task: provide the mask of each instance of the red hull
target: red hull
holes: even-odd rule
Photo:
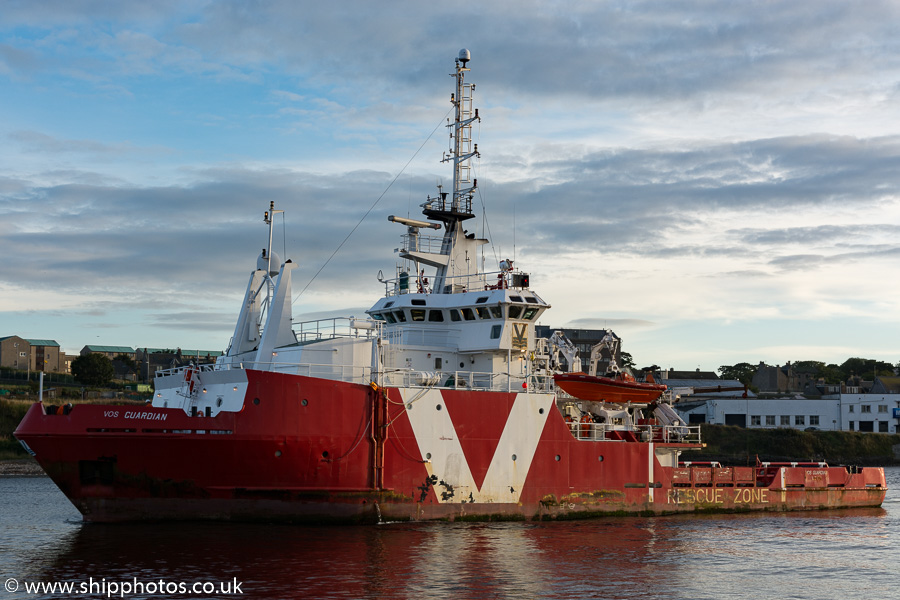
[[[580,373],[555,374],[554,379],[557,386],[575,398],[591,401],[604,401],[614,403],[650,403],[659,398],[667,389],[665,385],[622,380],[605,377],[592,376]]]
[[[404,404],[400,389],[379,390],[335,381],[248,370],[249,386],[242,411],[210,417],[190,417],[179,409],[78,405],[67,415],[45,415],[40,403],[32,407],[14,434],[34,451],[38,462],[89,521],[152,519],[242,519],[342,522],[421,519],[553,519],[629,513],[658,514],[704,510],[794,510],[881,505],[886,491],[883,469],[868,468],[852,473],[841,467],[723,468],[661,466],[654,450],[691,445],[576,440],[558,410],[549,410],[531,450],[509,432],[521,406],[516,393],[443,390],[436,406]],[[454,441],[462,450],[462,468],[470,472],[475,487],[461,488],[434,474],[431,453],[449,438],[426,439],[414,430],[432,414],[452,419]],[[496,466],[510,460],[528,466],[517,489],[506,485]],[[418,422],[409,415],[419,410],[435,411]]]

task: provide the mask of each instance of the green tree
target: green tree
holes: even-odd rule
[[[858,376],[864,379],[870,379],[874,376],[893,376],[893,366],[889,363],[872,359],[868,359],[856,357],[849,358],[839,366],[844,375],[844,380],[852,376]]]
[[[73,375],[78,382],[87,385],[92,385],[99,386],[108,384],[112,380],[114,373],[113,365],[109,358],[101,354],[93,353],[77,357],[71,364],[71,368]]]
[[[631,354],[627,352],[621,352],[620,354],[621,362],[620,367],[633,369],[635,365],[633,358]]]
[[[114,360],[119,361],[126,365],[130,369],[134,371],[136,368],[134,360],[129,356],[124,354],[120,354],[116,356],[115,355]]]
[[[759,365],[753,365],[749,363],[743,362],[732,366],[722,365],[717,369],[723,379],[737,380],[744,384],[749,386],[755,373],[756,373]]]
[[[838,365],[832,363],[825,366],[819,376],[824,379],[825,383],[832,384],[838,384],[847,379],[847,377]]]

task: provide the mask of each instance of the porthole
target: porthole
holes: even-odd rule
[[[432,456],[432,454],[430,453],[426,453],[425,459],[430,460]]]
[[[561,460],[561,456],[560,455],[556,455],[555,457],[555,461],[559,462]]]
[[[515,454],[513,454],[511,458],[512,458],[513,461],[516,461],[517,459],[517,455]]]
[[[604,459],[603,455],[599,455],[601,456],[598,456],[598,461],[602,462]]]
[[[328,458],[329,454],[328,451],[323,451],[322,453],[322,457],[324,458]]]
[[[254,398],[253,403],[255,405],[259,405],[260,403],[260,399],[258,398]]]
[[[281,457],[282,455],[282,451],[280,450],[276,450],[275,453],[275,457]]]
[[[441,404],[437,404],[436,406],[436,410],[440,411],[441,409],[442,411],[442,406]]]
[[[217,407],[221,407],[223,403],[223,398],[221,397],[217,397],[216,403]]]
[[[302,399],[301,404],[303,406],[307,406],[308,404],[308,400],[306,399]]]
[[[412,403],[408,403],[406,406],[407,411],[408,410],[411,410],[413,406]]]
[[[460,362],[459,365],[461,369],[466,367],[464,362]]]
[[[542,408],[539,409],[539,414],[544,414],[544,409]]]

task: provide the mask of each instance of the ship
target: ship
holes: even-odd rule
[[[884,470],[813,463],[763,463],[745,466],[687,463],[681,454],[703,447],[699,425],[686,425],[663,396],[649,404],[585,400],[568,395],[556,386],[547,340],[536,336],[535,324],[551,306],[532,286],[529,273],[506,259],[487,272],[478,254],[489,241],[467,230],[477,186],[472,159],[480,155],[471,130],[481,118],[474,102],[467,49],[454,60],[449,149],[443,159],[453,170],[453,187],[425,197],[421,219],[389,216],[402,229],[402,244],[391,274],[376,277],[385,292],[363,315],[295,323],[292,310],[292,260],[283,260],[271,248],[276,209],[272,202],[264,213],[269,242],[252,269],[228,349],[214,364],[192,364],[155,373],[153,400],[142,406],[92,405],[53,407],[40,401],[31,406],[14,434],[87,521],[104,522],[169,519],[357,523],[429,520],[553,520],[618,515],[653,515],[715,511],[783,511],[881,506],[886,494]]]

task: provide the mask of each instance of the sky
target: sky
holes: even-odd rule
[[[532,288],[552,306],[540,322],[551,327],[613,328],[638,366],[710,370],[740,362],[816,360],[837,364],[853,356],[900,362],[900,4],[891,1],[591,2],[504,0],[474,3],[258,1],[0,0],[0,334],[54,340],[73,354],[88,344],[223,350],[231,337],[247,281],[269,233],[262,217],[271,200],[279,211],[274,248],[294,263],[294,320],[364,313],[385,291],[376,274],[394,274],[403,227],[386,221],[388,215],[420,216],[420,204],[452,175],[443,162],[454,58],[467,47],[481,122],[472,129],[481,156],[473,165],[479,188],[477,234],[492,239],[484,258],[486,271],[507,257],[529,274]]]

